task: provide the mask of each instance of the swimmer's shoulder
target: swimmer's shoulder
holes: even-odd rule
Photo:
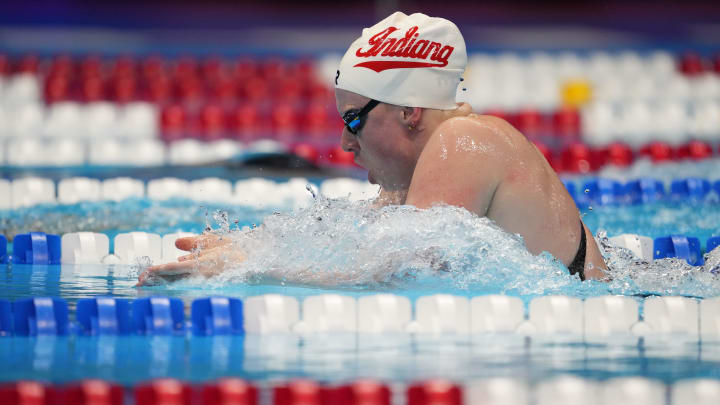
[[[514,128],[509,122],[502,118],[496,116],[472,113],[468,115],[454,118],[460,119],[464,119],[473,123],[477,126],[486,128],[490,128],[494,130],[494,132],[501,131],[507,131]]]
[[[492,164],[497,168],[505,152],[506,146],[502,139],[507,137],[501,134],[501,130],[494,121],[495,117],[483,116],[475,117],[467,115],[452,117],[447,119],[438,125],[425,146],[421,158],[425,155],[430,160],[434,160],[439,156],[441,161],[446,160],[452,161],[470,170],[478,170],[482,164]]]
[[[438,137],[444,138],[447,140],[455,140],[470,137],[476,141],[486,144],[494,144],[500,142],[514,131],[517,132],[508,122],[501,118],[488,115],[480,115],[472,113],[468,115],[452,117],[442,122],[435,130],[433,134],[433,138]]]

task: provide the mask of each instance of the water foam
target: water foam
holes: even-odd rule
[[[521,237],[507,233],[487,218],[477,216],[462,208],[447,206],[437,206],[423,211],[410,206],[391,206],[376,210],[367,202],[353,203],[345,199],[319,199],[309,208],[288,213],[276,213],[270,216],[257,228],[241,231],[219,231],[233,240],[233,248],[247,253],[247,259],[241,263],[223,263],[227,270],[209,280],[211,286],[222,287],[235,283],[270,283],[275,282],[336,288],[453,291],[476,294],[499,293],[531,297],[539,295],[562,294],[582,297],[605,294],[714,296],[720,294],[720,281],[709,270],[720,265],[720,250],[709,255],[706,267],[694,267],[673,258],[644,263],[627,250],[612,246],[602,231],[595,237],[609,266],[609,282],[590,281],[582,282],[547,252],[536,256],[527,251]],[[196,279],[189,284],[202,282]]]
[[[486,218],[480,218],[460,208],[442,206],[423,211],[405,205],[375,209],[367,202],[352,203],[346,199],[331,200],[319,197],[306,209],[280,213],[237,206],[200,206],[189,200],[152,201],[145,199],[132,199],[121,202],[84,203],[66,206],[41,206],[2,212],[0,226],[7,236],[33,229],[60,234],[79,231],[105,232],[112,238],[115,233],[139,230],[163,234],[180,230],[200,233],[214,224],[221,229],[214,231],[232,238],[235,248],[249,253],[245,263],[221,263],[230,269],[209,281],[194,279],[177,283],[169,288],[221,287],[239,283],[282,283],[325,286],[342,289],[441,292],[477,295],[491,293],[501,293],[531,297],[546,294],[562,294],[582,297],[605,294],[643,295],[650,294],[675,294],[705,297],[720,295],[720,282],[711,270],[720,268],[720,250],[707,254],[705,267],[692,267],[680,260],[668,259],[644,262],[625,250],[611,246],[601,231],[596,238],[610,268],[610,283],[582,282],[568,275],[567,270],[548,254],[533,256],[525,248],[520,237],[508,234]],[[683,233],[704,239],[715,234],[720,212],[716,201],[689,203],[662,203],[628,207],[598,207],[584,216],[585,223],[593,230],[603,230],[612,235],[629,232],[655,237],[675,233]],[[248,227],[263,222],[259,227]]]
[[[635,295],[680,295],[700,297],[708,297],[720,295],[720,249],[716,249],[705,255],[705,264],[701,266],[692,266],[683,260],[674,258],[661,259],[649,261],[643,260],[637,257],[629,250],[611,245],[604,232],[599,232],[596,238],[609,268],[611,280],[608,284],[609,291],[614,294]]]

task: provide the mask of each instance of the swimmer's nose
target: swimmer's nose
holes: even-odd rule
[[[343,150],[347,152],[351,152],[356,154],[359,150],[359,145],[354,135],[347,130],[345,127],[342,132],[341,141],[341,146]]]

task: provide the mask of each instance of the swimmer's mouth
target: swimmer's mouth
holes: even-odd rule
[[[353,159],[355,164],[361,167],[366,168],[361,161],[361,159],[359,159],[358,154],[355,152],[352,153],[354,154]]]

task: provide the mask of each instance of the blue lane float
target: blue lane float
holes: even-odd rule
[[[684,179],[674,180],[671,184],[671,194],[674,199],[684,199],[701,200],[705,199],[711,190],[711,185],[708,180],[700,178],[688,178]]]
[[[581,204],[586,206],[591,205],[615,205],[625,202],[625,187],[619,182],[614,180],[602,178],[597,178],[584,183],[582,188],[582,192],[578,194],[577,201]]]
[[[715,249],[716,247],[720,246],[720,236],[715,236],[717,237],[712,237],[707,240],[706,247],[706,252],[708,253]]]
[[[689,264],[695,266],[700,266],[704,264],[704,261],[701,249],[701,245],[699,239],[694,237],[688,237],[680,235],[671,235],[671,236],[656,238],[654,241],[654,259],[673,258],[683,259]]]
[[[12,309],[14,321],[14,334],[24,336],[51,335],[67,335],[69,327],[68,314],[68,307],[66,301],[60,298],[36,297],[34,298],[24,299],[13,302]]]
[[[183,303],[179,298],[157,297],[148,297],[135,300],[132,304],[132,327],[135,333],[142,335],[164,335],[181,334],[185,332]]]
[[[652,178],[640,178],[626,183],[624,189],[630,203],[635,205],[640,204],[653,203],[661,201],[666,197],[664,184],[660,180]]]
[[[3,235],[0,234],[0,264],[4,264],[8,263],[7,246],[7,238]]]
[[[11,303],[6,300],[0,300],[0,336],[11,336],[13,333],[12,314]]]
[[[36,264],[49,265],[60,264],[61,256],[61,239],[59,235],[47,234],[40,232],[31,232],[29,233],[16,235],[13,241],[13,249],[12,262],[16,264]]]
[[[76,316],[79,327],[78,334],[89,335],[126,335],[131,333],[131,305],[128,300],[109,297],[95,297],[97,298],[80,299],[77,303]]]
[[[192,304],[191,316],[192,322],[192,331],[194,335],[237,335],[243,333],[243,308],[241,300],[236,298],[214,297],[196,299]]]

